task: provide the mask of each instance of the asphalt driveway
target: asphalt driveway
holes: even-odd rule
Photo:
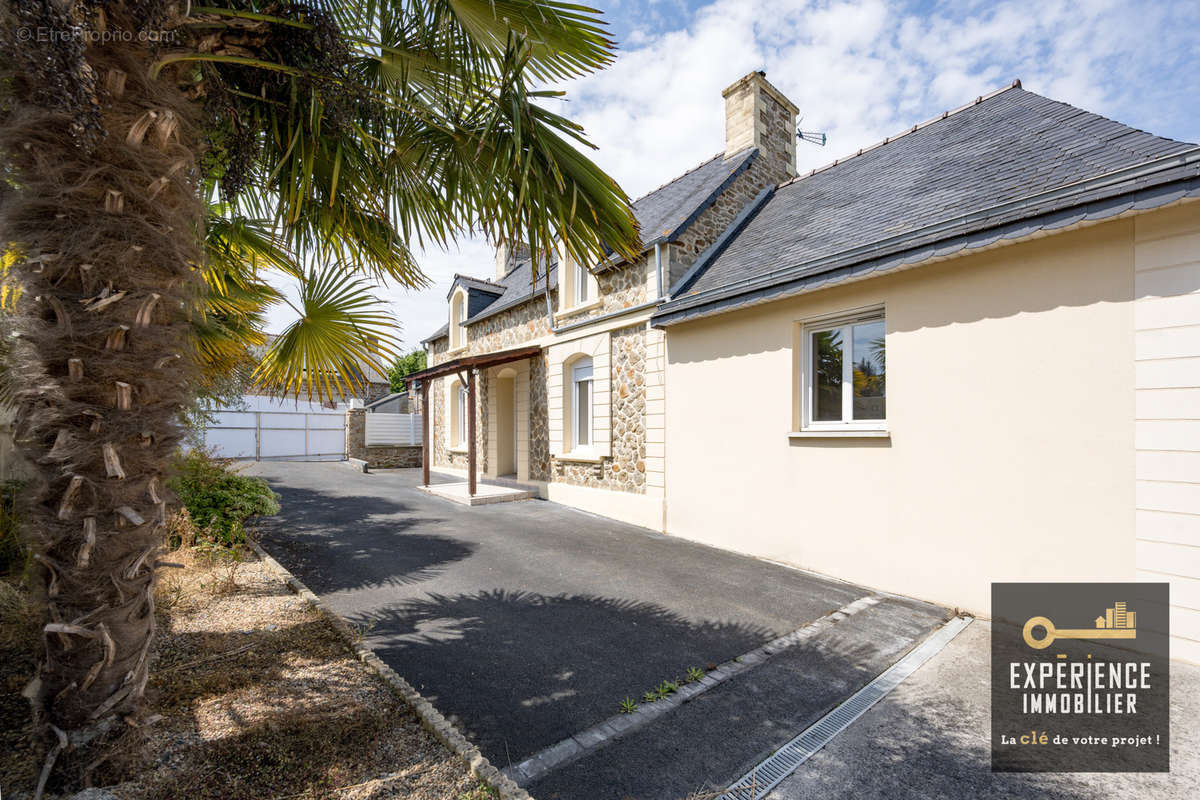
[[[417,469],[360,474],[339,463],[274,463],[253,465],[282,496],[283,513],[262,523],[260,538],[267,549],[361,631],[378,654],[433,702],[500,768],[513,765],[617,713],[621,699],[641,694],[693,666],[711,669],[874,593],[867,589],[646,531],[547,502],[531,501],[467,508],[419,492]],[[945,608],[879,595],[877,604],[811,645],[798,646],[656,720],[652,726],[559,769],[528,787],[539,798],[682,798],[691,791],[723,786],[887,667],[946,618]]]

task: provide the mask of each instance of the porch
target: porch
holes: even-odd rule
[[[423,412],[423,439],[426,445],[423,451],[421,490],[438,497],[471,506],[508,502],[536,497],[536,490],[509,479],[528,476],[527,454],[528,430],[528,371],[519,363],[541,354],[541,347],[528,346],[498,352],[457,358],[407,376],[410,386],[419,387]],[[436,439],[430,389],[432,381],[442,376],[457,379],[452,385],[462,387],[462,407],[455,418],[448,407],[445,417],[455,435],[452,441],[461,441],[466,455],[466,481],[434,484],[431,479],[432,462]],[[488,462],[492,474],[502,476],[493,482],[480,484],[477,426],[480,382],[489,379],[490,371],[492,382],[487,411],[490,422],[487,433]]]

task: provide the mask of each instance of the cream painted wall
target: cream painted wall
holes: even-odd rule
[[[987,614],[992,580],[1134,579],[1134,385],[1133,220],[1120,220],[673,327],[667,335],[666,450],[667,532],[803,567],[842,578]],[[876,304],[886,304],[889,439],[789,439],[794,403],[793,330],[800,320]]]
[[[1136,518],[1137,578],[1171,583],[1172,655],[1200,663],[1200,201],[1135,218],[1135,263],[1136,453],[1137,505]]]

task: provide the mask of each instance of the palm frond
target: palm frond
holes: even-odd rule
[[[399,353],[398,324],[382,302],[371,294],[370,287],[336,265],[310,274],[302,284],[300,302],[301,316],[273,341],[254,374],[254,381],[280,394],[306,394],[308,398],[345,397],[363,388],[366,382],[365,367],[382,374],[386,372],[386,364]]]
[[[631,256],[639,239],[627,196],[577,148],[590,148],[578,126],[536,104],[554,94],[530,92],[530,83],[580,75],[607,66],[615,52],[598,11],[558,0],[369,0],[360,4],[321,1],[312,8],[249,4],[244,10],[195,7],[189,20],[211,46],[187,52],[187,61],[173,62],[197,80],[196,91],[214,99],[210,146],[220,173],[216,178],[240,214],[269,220],[289,247],[319,263],[342,262],[368,275],[412,287],[426,283],[409,247],[448,244],[463,232],[481,230],[494,240],[527,241],[545,264],[562,243],[580,262],[596,261],[613,250]],[[220,44],[223,26],[231,36],[228,48]]]

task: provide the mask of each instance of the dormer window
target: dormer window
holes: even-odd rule
[[[585,264],[579,264],[564,252],[559,255],[559,292],[560,310],[567,311],[594,306],[599,300],[599,289],[597,279]]]
[[[466,301],[466,293],[460,289],[453,294],[450,305],[449,338],[451,351],[466,346],[466,328],[461,324],[465,321]]]
[[[577,264],[575,268],[575,305],[585,305],[590,299],[589,295],[591,274],[587,267],[581,264]]]

